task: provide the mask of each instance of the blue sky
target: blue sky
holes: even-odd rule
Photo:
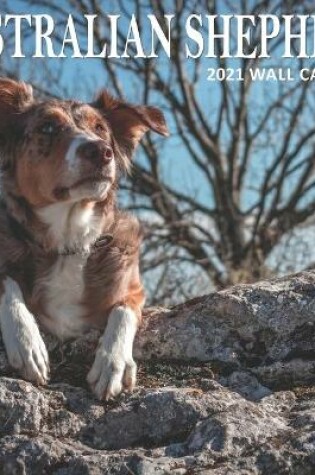
[[[107,77],[101,61],[97,59],[46,59],[51,71],[61,71],[57,78],[49,84],[51,92],[59,93],[59,86],[65,86],[69,91],[69,95],[80,100],[91,100],[91,94],[107,85]],[[161,162],[164,172],[165,178],[171,185],[197,195],[200,200],[208,204],[211,199],[211,190],[198,170],[192,166],[188,156],[181,143],[176,136],[172,135],[170,139],[161,143],[162,150],[161,155]],[[216,65],[213,60],[205,58],[202,61],[202,76],[197,86],[198,97],[206,116],[213,115],[218,105],[220,87],[218,82],[206,82],[207,68]],[[266,90],[271,97],[276,95],[282,85],[275,82],[258,82],[253,85],[252,92],[249,98],[249,109],[258,112],[264,106]],[[31,77],[40,85],[42,74],[45,74],[42,60],[24,58],[26,59],[10,59],[12,68],[19,67],[21,78],[27,80]],[[267,150],[260,150],[257,154],[255,163],[249,179],[255,181],[260,173],[261,169],[266,166],[268,159]],[[11,9],[17,13],[50,13],[49,8],[28,8],[25,12],[25,3],[18,0],[11,0],[9,4]],[[130,100],[134,100],[138,95],[137,87],[126,73],[121,79],[126,96]],[[266,61],[264,66],[288,67],[291,61],[275,58]],[[168,68],[168,58],[161,58],[158,63],[163,73],[167,74]],[[106,2],[109,6],[106,12],[112,14],[119,13],[114,6],[116,2]],[[235,95],[241,83],[229,83]],[[248,191],[245,197],[246,203],[250,203],[253,198],[252,192]],[[174,128],[171,115],[165,112],[172,132]],[[229,60],[229,67],[237,68],[239,64],[237,60]],[[224,6],[222,1],[222,13],[231,13]],[[28,40],[26,48],[32,48],[32,40]],[[137,156],[137,160],[144,161],[140,151]],[[188,72],[190,67],[188,61],[184,64]],[[129,1],[131,13],[133,8],[133,2]],[[282,133],[281,124],[278,124],[280,134]],[[165,2],[165,5],[171,5],[171,2]],[[69,13],[74,13],[73,9],[69,9]],[[162,106],[164,105],[155,103],[154,105]],[[178,85],[174,83],[174,89]],[[224,133],[222,138],[224,142]]]

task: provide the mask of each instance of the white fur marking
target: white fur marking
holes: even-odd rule
[[[89,383],[92,387],[94,392],[99,399],[105,398],[107,400],[115,396],[121,392],[123,386],[129,390],[133,389],[136,379],[136,364],[133,359],[132,354],[133,343],[137,328],[137,317],[131,308],[122,306],[114,309],[111,313],[104,333],[100,340],[94,363],[87,377]]]
[[[9,277],[3,282],[4,290],[0,303],[0,325],[3,339],[9,362],[13,367],[19,370],[26,379],[43,385],[48,380],[49,366],[48,354],[37,325],[34,316],[30,313],[25,304],[22,293],[17,283]]]
[[[49,205],[36,211],[40,219],[49,226],[51,234],[60,252],[67,248],[82,248],[88,251],[91,243],[101,234],[101,223],[99,217],[95,216],[93,207],[82,208],[81,203],[66,203],[62,202]]]
[[[99,138],[96,136],[91,134],[91,135],[80,134],[73,139],[70,144],[68,150],[66,154],[66,161],[70,170],[77,168],[77,150],[80,146],[81,145],[88,141],[91,142],[91,141],[95,141]]]
[[[60,256],[54,265],[50,273],[41,283],[45,290],[46,296],[46,311],[50,318],[45,319],[44,322],[48,329],[59,338],[63,340],[72,337],[77,337],[83,333],[86,328],[86,324],[83,320],[84,309],[81,303],[84,290],[83,272],[86,261],[86,255],[72,255],[64,257]]]

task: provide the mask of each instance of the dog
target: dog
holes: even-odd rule
[[[116,396],[123,390],[133,390],[136,380],[136,365],[132,354],[133,342],[140,320],[145,297],[139,274],[139,251],[141,232],[138,220],[117,207],[116,202],[117,185],[120,174],[129,170],[132,156],[144,133],[150,130],[167,137],[168,131],[163,114],[155,107],[135,106],[113,97],[104,89],[92,103],[86,103],[70,100],[38,100],[33,97],[32,86],[2,77],[0,81],[0,167],[1,171],[0,230],[0,328],[9,363],[27,380],[42,385],[49,380],[49,357],[39,327],[55,335],[61,340],[78,337],[91,328],[104,329],[97,348],[94,362],[87,376],[87,380],[97,398],[107,400]]]

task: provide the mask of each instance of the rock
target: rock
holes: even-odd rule
[[[315,368],[315,273],[305,272],[289,277],[262,282],[252,285],[241,285],[203,297],[197,298],[186,303],[162,312],[150,311],[138,336],[135,351],[137,357],[143,359],[187,360],[211,361],[220,372],[231,374],[232,371],[246,370],[266,381],[267,385],[282,388],[288,387],[292,384],[308,384],[314,382]],[[307,366],[306,372],[300,369],[306,362]]]
[[[315,274],[307,272],[281,279],[248,286],[243,285],[195,299],[171,309],[148,309],[134,348],[139,364],[139,386],[132,395],[123,394],[116,400],[105,404],[97,401],[86,386],[85,377],[91,363],[100,332],[94,331],[75,341],[60,344],[51,336],[45,336],[51,359],[52,377],[48,387],[40,388],[18,378],[8,365],[3,347],[0,348],[0,474],[32,474],[76,475],[81,474],[157,475],[168,474],[293,474],[302,475],[315,473]]]

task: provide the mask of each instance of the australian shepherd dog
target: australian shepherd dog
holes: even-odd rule
[[[49,377],[49,356],[39,329],[44,329],[62,340],[77,337],[92,328],[103,329],[93,364],[86,378],[97,398],[106,400],[134,387],[136,379],[136,367],[132,353],[133,342],[141,317],[144,295],[139,273],[139,247],[141,239],[140,227],[136,218],[118,209],[115,201],[119,175],[129,168],[133,153],[144,133],[150,130],[166,136],[168,132],[162,113],[154,107],[136,106],[114,98],[105,91],[101,91],[93,103],[84,103],[72,100],[35,100],[30,85],[0,78],[0,166],[1,170],[0,199],[0,327],[9,363],[26,379],[38,384],[45,384]]]

